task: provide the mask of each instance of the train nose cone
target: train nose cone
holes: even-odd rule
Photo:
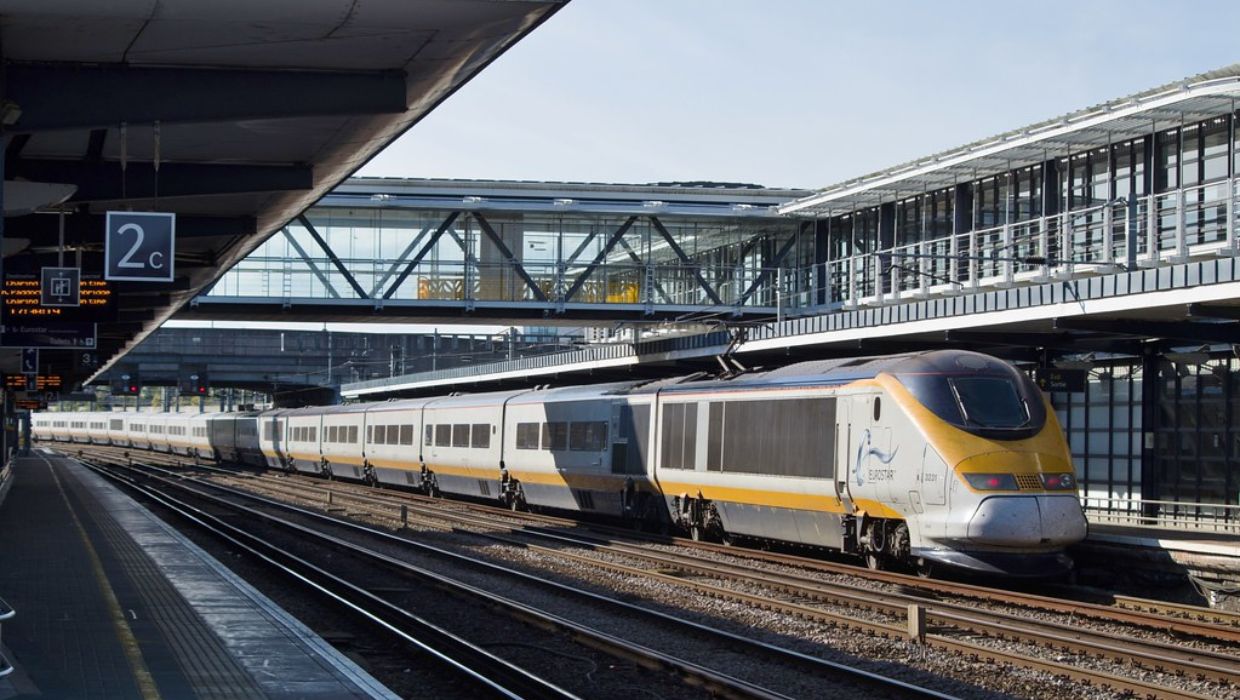
[[[1085,519],[1075,496],[993,496],[980,503],[968,525],[967,538],[980,544],[1016,547],[1039,546],[1061,546],[1079,541],[1085,537]]]

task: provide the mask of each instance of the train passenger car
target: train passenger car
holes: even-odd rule
[[[610,384],[562,388],[520,393],[507,401],[504,424],[504,462],[515,492],[508,500],[543,507],[620,516],[632,512],[637,493],[650,490],[646,480],[642,446],[648,438],[648,427],[634,429],[644,410],[648,415],[650,400],[648,396],[630,399],[629,393],[639,386],[638,381]]]
[[[399,426],[399,437],[402,449],[410,437],[415,445],[408,450],[415,453],[419,442],[427,472],[427,487],[447,493],[486,498],[511,498],[519,496],[516,492],[505,495],[505,489],[517,487],[510,482],[511,471],[504,459],[505,410],[514,399],[529,392],[520,390],[448,397],[426,402],[422,410],[422,425],[403,423]],[[392,427],[388,428],[388,439],[392,438]]]
[[[167,444],[167,450],[172,453],[180,455],[187,456],[191,454],[191,439],[189,433],[191,413],[163,413],[164,419],[164,433]]]
[[[139,449],[151,449],[152,445],[148,431],[148,426],[151,413],[141,413],[136,412],[124,414],[125,432],[132,447]]]
[[[67,434],[69,442],[76,443],[90,443],[88,428],[88,416],[84,413],[68,413],[68,427]]]
[[[107,444],[117,446],[128,447],[131,443],[127,432],[123,413],[108,413],[104,414],[106,421],[106,432]]]
[[[354,408],[365,411],[363,432],[365,468],[376,481],[398,485],[414,486],[431,493],[435,492],[434,480],[425,465],[426,449],[422,435],[423,408],[429,403],[440,399],[412,399],[379,403],[360,404]]]
[[[1066,443],[1047,400],[1026,376],[1007,363],[974,352],[941,351],[892,357],[808,362],[726,382],[695,383],[666,389],[658,400],[657,478],[674,520],[692,530],[823,545],[865,556],[872,567],[896,560],[926,569],[939,565],[1010,575],[1043,575],[1071,567],[1063,548],[1085,537],[1085,521],[1075,494],[1075,480]]]
[[[53,421],[53,414],[43,413],[34,413],[31,419],[31,436],[33,441],[40,442],[52,442],[54,433],[52,425]]]
[[[372,483],[375,479],[374,473],[366,466],[363,445],[366,427],[365,422],[365,405],[326,406],[320,409],[322,422],[320,442],[323,469],[337,476],[362,479]]]
[[[310,407],[289,410],[280,420],[286,423],[286,440],[283,451],[276,450],[286,468],[307,473],[320,473],[324,471],[321,451],[319,442],[323,411],[323,407]]]
[[[264,412],[258,416],[259,428],[259,449],[263,458],[264,466],[271,468],[284,469],[288,468],[284,461],[287,439],[287,417],[288,409],[277,409]]]
[[[110,445],[107,432],[107,414],[100,412],[87,413],[87,426],[88,440],[91,444],[104,445]]]
[[[169,452],[169,444],[167,430],[169,419],[169,414],[165,413],[151,413],[146,415],[146,426],[149,443],[149,449],[158,452]]]
[[[187,419],[186,432],[186,454],[197,457],[214,458],[210,442],[208,421],[211,413],[189,413]]]
[[[211,414],[206,420],[207,431],[210,447],[204,454],[213,454],[215,458],[224,462],[252,466],[264,466],[264,459],[260,450],[258,429],[259,419],[255,413],[249,412]]]

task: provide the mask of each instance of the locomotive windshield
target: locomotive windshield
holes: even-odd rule
[[[940,351],[912,357],[892,368],[891,372],[913,395],[916,399],[943,420],[974,434],[995,439],[1023,439],[1035,434],[1045,425],[1046,415],[1040,391],[1027,376],[1005,362],[981,354],[957,351]]]

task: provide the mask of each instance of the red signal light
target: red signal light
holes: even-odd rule
[[[996,489],[1000,487],[1001,483],[1000,479],[997,477],[990,477],[987,481],[987,485],[988,487]]]
[[[207,390],[208,389],[204,386],[199,386],[197,390],[199,394],[205,394]]]
[[[130,385],[129,389],[131,393],[137,393],[138,391],[138,386],[134,385]]]

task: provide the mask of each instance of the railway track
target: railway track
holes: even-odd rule
[[[685,554],[654,553],[618,539],[634,540],[634,533],[603,527],[604,535],[564,534],[564,525],[580,526],[580,522],[536,514],[511,514],[507,510],[454,501],[449,508],[440,500],[303,477],[255,478],[267,488],[284,489],[286,495],[310,500],[335,499],[335,504],[391,518],[398,509],[417,518],[446,520],[467,527],[505,531],[473,534],[515,546],[533,548],[587,565],[693,588],[701,593],[804,619],[887,637],[905,637],[908,628],[899,622],[913,605],[921,608],[932,631],[924,640],[931,647],[1062,676],[1144,697],[1203,697],[1158,684],[1019,654],[960,640],[972,634],[1069,652],[1083,660],[1094,656],[1160,673],[1212,681],[1234,693],[1240,680],[1240,661],[1233,655],[1135,639],[1116,639],[1114,633],[1092,632],[1077,625],[1031,620],[1013,614],[979,610],[960,603],[926,599],[928,595],[943,594],[1142,627],[1223,642],[1240,641],[1240,629],[1227,614],[1212,614],[1209,621],[1197,619],[1189,608],[1129,598],[1125,608],[1067,601],[1054,598],[853,568],[791,555],[745,550],[685,540],[672,542],[747,559],[756,559],[818,571],[857,574],[906,586],[906,594],[863,590],[802,575],[756,573],[751,568]],[[895,621],[876,622],[822,609],[822,605],[880,613]],[[564,546],[631,560],[626,564],[564,551]],[[738,585],[762,590],[757,594],[735,590]],[[562,528],[554,532],[541,525]],[[541,539],[547,547],[530,542]]]
[[[391,545],[412,546],[459,564],[554,588],[556,592],[620,610],[625,614],[643,616],[667,628],[712,638],[714,644],[727,646],[749,655],[760,655],[776,659],[783,667],[812,675],[825,683],[841,683],[840,692],[859,692],[889,697],[952,697],[874,673],[820,659],[622,601],[506,569],[481,560],[397,538],[388,533],[373,530],[243,492],[199,481],[191,486],[166,476],[148,475],[125,478],[128,485],[164,502],[173,501],[168,489],[183,493],[174,503],[179,512],[195,514],[198,520],[213,519],[212,526],[229,527],[223,520],[186,504],[185,499],[202,501],[244,516],[247,522],[291,531],[299,538],[367,562],[379,564],[464,599],[483,609],[499,610],[506,615],[571,638],[619,658],[674,675],[714,696],[740,698],[778,698],[786,695],[657,650],[651,649],[477,588],[412,565],[359,542],[361,535]],[[272,508],[336,528],[346,528],[352,536],[347,540],[272,514]],[[229,492],[223,497],[202,492],[201,486]],[[237,500],[248,500],[250,505],[241,505]]]
[[[1240,679],[1240,659],[1230,655],[1132,639],[1117,639],[1110,633],[1092,632],[1077,625],[1030,620],[1011,613],[980,611],[963,604],[928,600],[923,596],[863,590],[802,576],[756,573],[751,569],[686,555],[657,554],[604,539],[524,526],[430,508],[415,508],[414,513],[462,525],[503,530],[510,534],[476,533],[482,537],[518,547],[528,547],[587,566],[607,568],[618,573],[651,578],[695,589],[702,594],[738,601],[764,609],[881,636],[904,637],[907,628],[897,623],[876,623],[827,612],[799,602],[779,602],[783,597],[881,613],[897,621],[906,617],[909,605],[921,606],[931,628],[956,630],[956,635],[977,635],[1018,641],[1089,657],[1100,657],[1158,672],[1208,679],[1228,686]],[[564,551],[561,545],[616,555],[641,562],[638,568]],[[943,634],[927,636],[928,645],[976,654],[976,650],[958,646],[952,636]],[[365,495],[349,495],[334,502],[359,511],[371,507]],[[710,582],[717,579],[762,589],[761,593],[745,593]],[[1014,659],[1010,662],[1044,672],[1049,669],[1032,659]],[[1154,693],[1149,684],[1139,683],[1125,689],[1135,693]],[[1092,681],[1117,686],[1117,679],[1093,677]],[[393,509],[385,506],[380,514],[392,517]],[[548,542],[548,547],[530,543],[539,539]],[[1091,681],[1087,673],[1076,678],[1083,681]],[[687,580],[686,575],[708,580]]]

